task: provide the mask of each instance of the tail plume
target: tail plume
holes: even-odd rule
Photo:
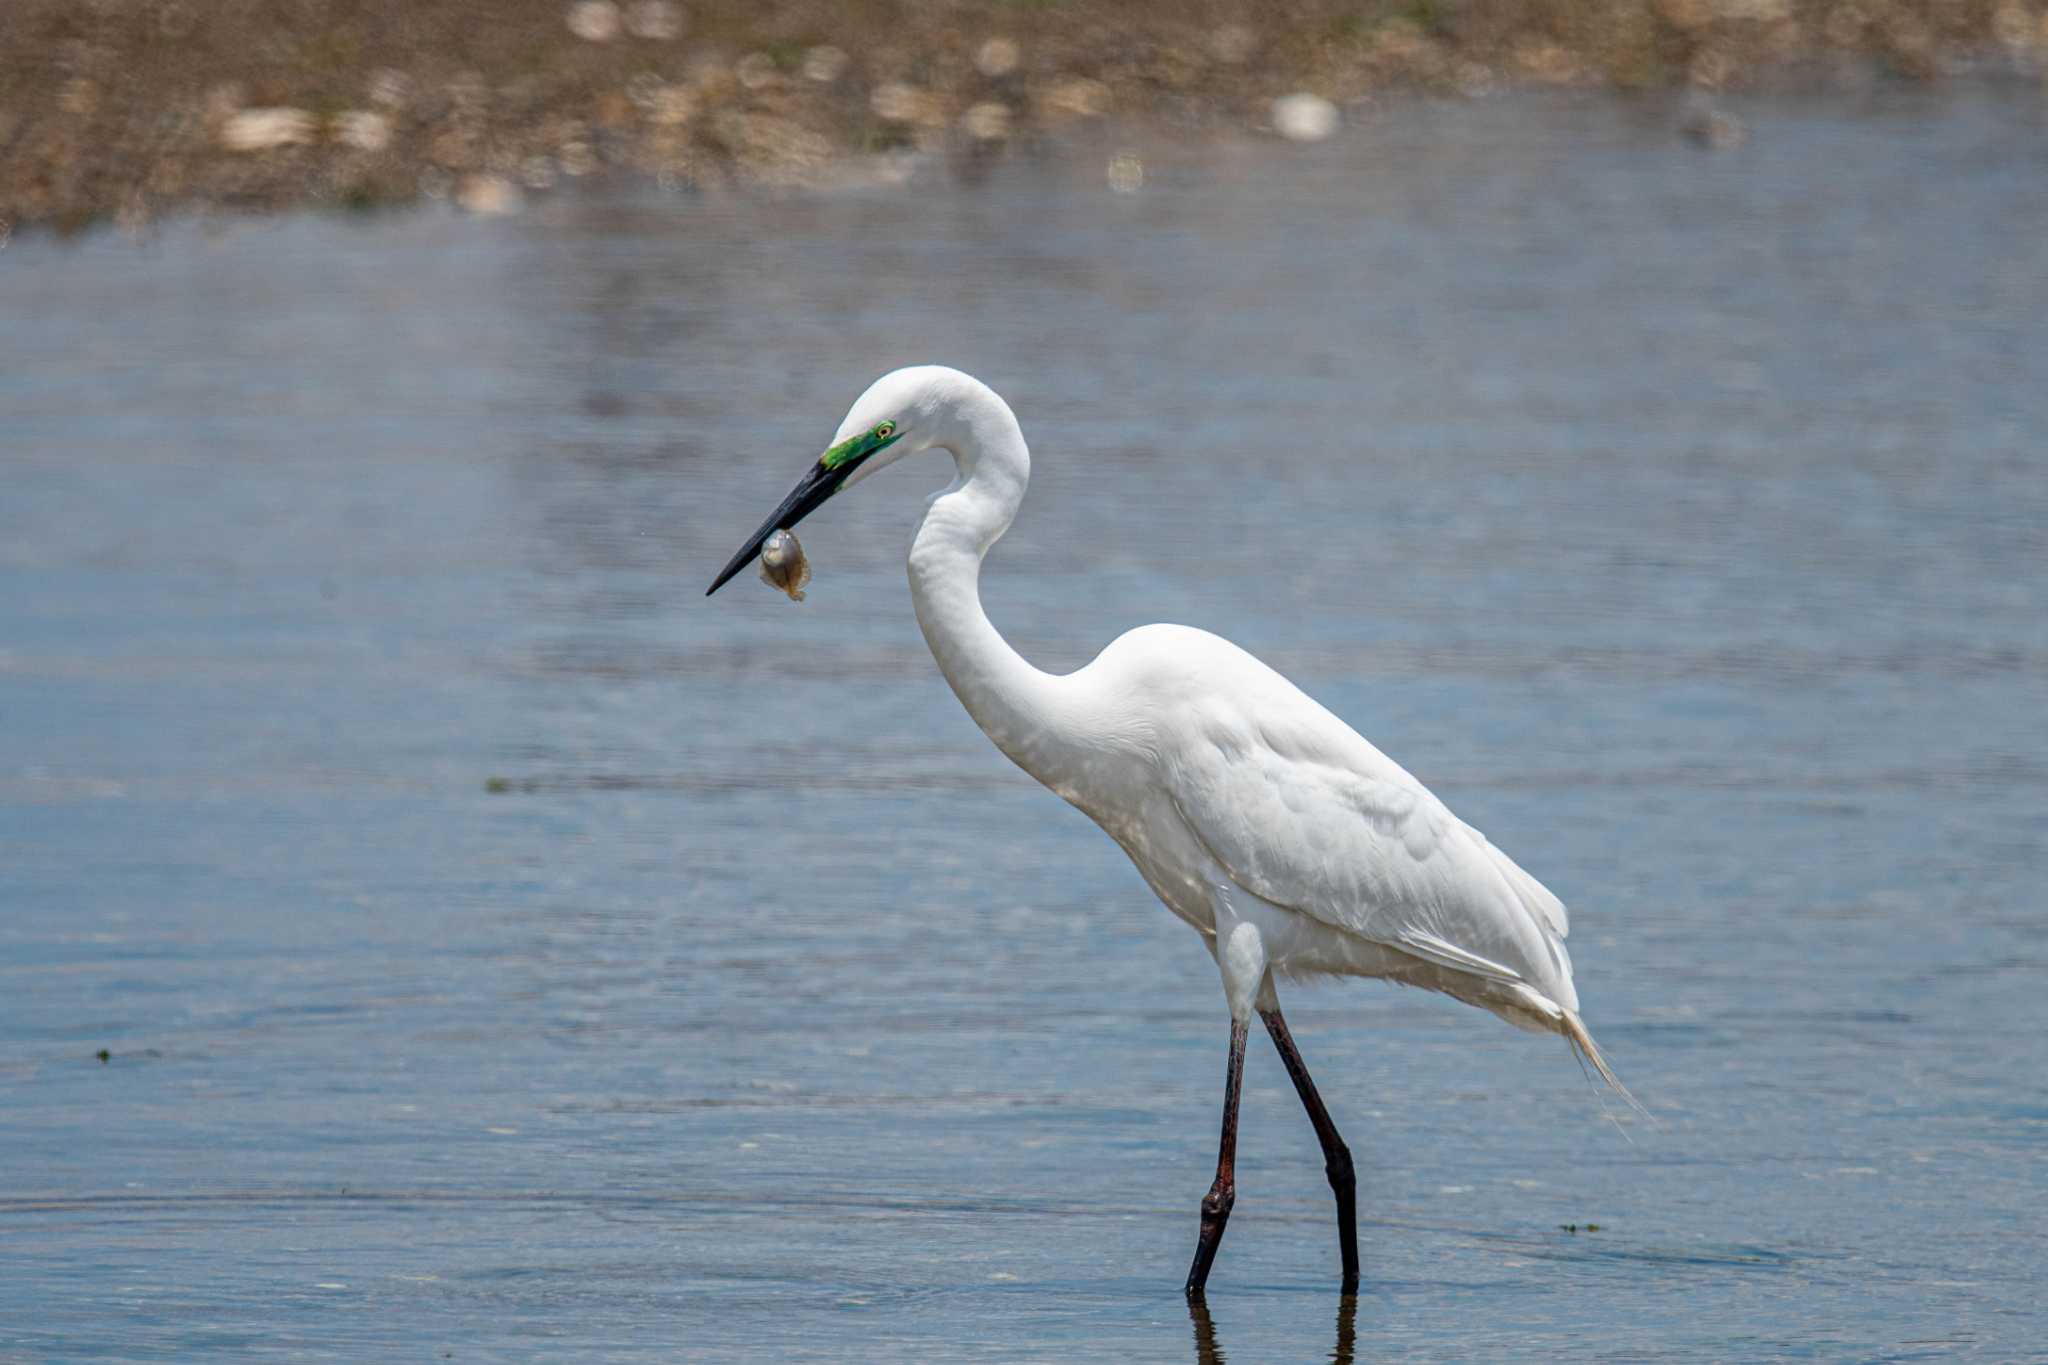
[[[1557,1028],[1565,1036],[1574,1053],[1586,1064],[1636,1113],[1649,1117],[1648,1112],[1621,1081],[1606,1061],[1576,1012],[1563,1010]]]

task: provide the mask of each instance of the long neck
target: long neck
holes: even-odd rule
[[[954,449],[961,474],[952,487],[932,501],[915,537],[909,559],[909,577],[917,619],[941,671],[976,723],[1010,759],[1058,791],[1061,787],[1060,679],[1034,668],[1002,638],[984,613],[977,590],[982,557],[1008,527],[1023,496],[1029,470],[1028,454],[1013,418],[1004,410],[1002,420],[976,424]]]

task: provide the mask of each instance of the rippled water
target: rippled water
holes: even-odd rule
[[[147,245],[15,239],[0,271],[0,1355],[939,1360],[2038,1356],[2044,1267],[2048,626],[2048,149],[2038,91],[1967,87],[1737,104],[1754,137],[1720,157],[1684,145],[1667,106],[1537,98],[1388,109],[1324,147],[1146,145],[1142,193],[1104,189],[1109,140],[906,186],[795,196],[559,196],[512,222],[424,215],[174,227]],[[937,678],[911,619],[900,555],[940,464],[893,469],[805,525],[818,579],[801,607],[746,578],[708,602],[701,589],[882,369],[935,358],[979,372],[1018,407],[1038,460],[1030,501],[985,575],[991,615],[1041,665],[1070,668],[1132,623],[1203,623],[1268,657],[1401,759],[1569,901],[1586,1017],[1659,1122],[1615,1124],[1564,1048],[1442,999],[1356,982],[1290,996],[1295,1030],[1359,1159],[1366,1285],[1352,1321],[1339,1314],[1333,1228],[1314,1138],[1262,1042],[1248,1068],[1238,1207],[1199,1323],[1177,1293],[1211,1168],[1227,1024],[1212,964],[1095,828],[1000,760]]]

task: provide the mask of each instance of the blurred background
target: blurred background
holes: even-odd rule
[[[2042,1336],[2048,821],[2048,479],[2048,162],[2039,6],[1734,3],[1229,7],[899,6],[18,4],[0,18],[0,1355],[29,1359],[168,1357],[1003,1360],[2030,1358]],[[702,589],[887,368],[957,364],[1007,396],[1035,450],[1032,493],[983,576],[991,618],[1037,664],[1064,671],[1147,620],[1201,624],[1259,653],[1406,765],[1567,901],[1586,1019],[1655,1122],[1615,1113],[1562,1048],[1447,1000],[1360,981],[1292,992],[1289,1018],[1359,1163],[1365,1291],[1344,1321],[1320,1151],[1269,1048],[1249,1059],[1236,1210],[1199,1325],[1178,1292],[1211,1170],[1227,1018],[1212,962],[1097,829],[1002,760],[939,679],[911,616],[901,557],[943,460],[899,465],[804,523],[816,579],[800,605],[745,576],[707,602]]]

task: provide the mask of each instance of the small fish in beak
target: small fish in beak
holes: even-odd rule
[[[804,589],[811,579],[811,571],[799,541],[788,529],[778,529],[766,540],[760,551],[760,574],[763,581],[784,592],[794,601],[802,601],[805,597]]]

